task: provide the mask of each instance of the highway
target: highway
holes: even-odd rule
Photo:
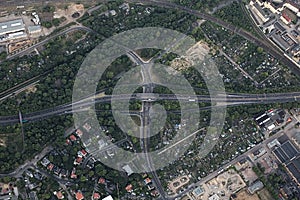
[[[294,63],[284,56],[282,52],[267,41],[259,39],[254,36],[246,31],[238,27],[232,25],[208,14],[182,6],[169,2],[165,1],[149,0],[129,0],[130,2],[148,4],[160,6],[168,8],[178,9],[196,16],[206,20],[211,21],[231,31],[256,44],[264,48],[268,52],[288,66],[294,69],[299,72],[298,68]],[[276,103],[297,101],[299,95],[295,94],[292,98],[291,96],[279,95],[271,98],[268,94],[265,98],[259,97],[255,100],[247,97],[243,97],[234,100],[227,96],[229,102],[235,102],[236,105],[240,104],[251,103],[271,103]],[[70,104],[66,106],[60,106],[42,111],[24,115],[24,120],[34,121],[48,117],[72,112]],[[32,46],[9,57],[8,59],[12,59],[18,56],[21,56],[32,50],[37,47],[46,43],[50,40],[58,36],[72,31],[79,30],[83,30],[93,32],[91,29],[83,26],[79,26],[75,27],[72,27],[48,38]],[[7,124],[17,123],[16,116],[9,116],[5,117],[0,117],[0,125]],[[20,2],[4,1],[0,1],[5,5],[20,5],[30,3],[38,3],[42,0],[36,0],[32,1],[24,0]],[[203,102],[211,100],[207,97],[200,97],[199,95],[198,99]],[[97,103],[104,102],[105,100],[109,101],[109,97],[97,100]],[[128,53],[136,60],[141,60],[133,53]],[[166,95],[165,99],[170,100],[175,99],[172,97],[167,97]],[[161,98],[157,99],[161,101]],[[118,96],[117,98],[121,100]]]
[[[49,70],[37,76],[27,80],[6,90],[1,92],[0,93],[0,101],[2,101],[7,98],[16,94],[34,85],[39,82],[41,77],[45,76],[47,74],[53,70]]]
[[[221,105],[228,106],[232,106],[248,104],[263,104],[278,103],[295,102],[300,100],[300,92],[293,92],[289,93],[284,93],[262,94],[233,94],[233,93],[225,95],[226,94],[221,94],[217,96],[201,95],[193,95],[179,94],[175,95],[171,94],[163,94],[141,93],[130,94],[110,95],[106,95],[94,99],[90,97],[86,99],[77,102],[69,103],[51,108],[47,109],[26,114],[23,113],[23,119],[27,121],[32,122],[48,118],[53,116],[67,114],[89,108],[95,104],[93,103],[107,103],[111,102],[111,99],[122,101],[129,100],[127,99],[146,101],[159,101],[166,100],[171,101],[180,100],[188,102],[211,102],[212,100],[217,102],[224,103]],[[5,125],[19,123],[19,119],[17,115],[11,116],[0,116],[0,125]]]

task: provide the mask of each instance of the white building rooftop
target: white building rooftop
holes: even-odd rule
[[[121,168],[127,173],[128,177],[129,176],[134,173],[133,172],[133,171],[129,165],[126,165]]]
[[[3,22],[0,23],[0,35],[4,35],[5,34],[14,32],[23,31],[25,30],[25,24],[24,24],[22,19],[17,19],[15,20],[14,20]]]
[[[110,195],[106,197],[101,200],[113,200],[112,196]]]

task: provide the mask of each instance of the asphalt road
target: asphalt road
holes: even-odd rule
[[[188,13],[213,22],[241,36],[251,42],[261,47],[284,64],[291,68],[296,74],[300,75],[299,68],[290,60],[284,56],[283,52],[269,42],[255,37],[250,33],[240,28],[236,27],[210,15],[178,5],[173,3],[153,0],[129,0],[132,2],[140,2],[142,3],[178,9]],[[297,101],[300,96],[300,93],[287,93],[283,94],[271,94],[262,96],[258,94],[255,98],[253,95],[246,96],[232,97],[228,96],[223,99],[221,98],[217,100],[226,100],[226,102],[232,102],[236,104],[255,103],[264,103],[287,102]],[[72,105],[62,106],[37,112],[29,115],[24,115],[24,119],[32,121],[39,120],[47,117],[66,113],[70,112],[72,108]],[[90,29],[83,27],[73,27],[50,37],[43,41],[32,46],[27,49],[7,58],[12,59],[16,57],[24,55],[35,48],[46,43],[55,37],[75,30],[86,30],[90,31]],[[10,6],[15,5],[29,5],[42,2],[39,0],[31,0],[13,1],[7,0],[5,1],[0,1],[0,5],[6,5]],[[210,101],[212,97],[204,96],[188,96],[190,97],[182,96],[176,98],[176,99],[181,98],[188,101],[194,98],[198,98],[195,100],[202,102]],[[1,117],[0,124],[14,123],[18,123],[18,120],[13,115],[5,118]],[[160,95],[158,100],[175,100],[174,96],[166,95]],[[275,136],[266,140],[261,144],[255,147],[252,151],[261,147],[260,145],[266,144],[277,136],[276,134]],[[200,183],[217,175],[217,171],[202,179]],[[229,166],[243,157],[245,155],[242,155],[229,163],[222,168]],[[96,103],[110,101],[110,97],[104,97]],[[145,102],[143,107],[145,111],[149,110],[149,102]],[[85,104],[90,105],[87,103],[75,105],[79,108],[86,106]],[[129,97],[128,96],[116,97],[121,100]],[[159,193],[163,193],[163,189],[158,186]],[[154,180],[157,181],[157,180],[154,173]],[[62,2],[59,0],[51,0],[53,1]],[[144,116],[148,115],[144,112]],[[146,145],[144,149],[148,148]],[[150,159],[148,165],[151,162]]]
[[[73,26],[75,27],[71,27],[56,34],[46,38],[46,39],[31,46],[14,54],[10,56],[8,56],[6,60],[11,60],[11,59],[25,55],[32,51],[36,48],[45,44],[49,41],[61,35],[78,30],[81,30],[89,32],[93,32],[94,31],[89,28],[84,26]]]
[[[147,63],[138,56],[135,52],[131,51],[130,50],[127,54],[137,65],[141,66],[141,71],[143,83],[143,92],[140,96],[146,95],[146,101],[142,101],[142,108],[140,114],[141,122],[140,139],[141,147],[144,153],[146,162],[145,170],[149,172],[150,173],[152,177],[152,181],[154,184],[160,196],[159,199],[161,199],[166,200],[165,193],[162,185],[160,181],[156,172],[156,170],[153,165],[152,157],[147,153],[151,150],[149,148],[151,132],[150,129],[150,122],[151,120],[150,115],[150,111],[152,104],[152,103],[149,99],[149,94],[152,94],[154,88],[152,82],[151,71],[150,73],[152,64]]]
[[[248,157],[248,155],[249,155],[263,147],[267,148],[267,144],[283,135],[285,130],[290,129],[290,127],[292,127],[297,123],[296,121],[288,125],[283,131],[280,131],[274,135],[268,138],[259,144],[249,150],[241,155],[237,157],[221,167],[217,170],[203,178],[199,181],[196,183],[191,184],[188,189],[181,193],[168,198],[170,200],[174,200],[177,198],[182,197],[189,192],[191,192],[193,188],[202,184],[203,184],[208,181],[215,177],[219,174],[221,170],[224,170],[228,168],[236,163],[241,160]]]
[[[31,6],[39,4],[43,4],[45,5],[49,3],[58,3],[71,2],[75,2],[71,0],[0,0],[0,5],[4,7],[19,6]],[[87,0],[80,0],[80,2],[90,2]]]
[[[277,103],[294,102],[300,100],[300,92],[294,92],[290,93],[285,93],[263,94],[231,94],[225,95],[221,94],[220,96],[212,97],[208,95],[181,95],[163,94],[159,94],[156,99],[152,99],[153,101],[164,100],[182,100],[186,101],[211,102],[211,100],[218,102],[222,102],[224,106],[232,106],[248,104],[262,104]],[[33,113],[25,114],[23,112],[23,120],[31,122],[36,121],[48,118],[53,116],[67,114],[78,111],[88,108],[92,106],[96,103],[101,103],[110,102],[112,98],[119,101],[131,99],[146,101],[148,101],[151,95],[141,93],[143,94],[124,94],[111,96],[109,95],[94,99],[84,100],[77,102],[62,105],[52,108],[34,112]],[[19,123],[19,119],[17,115],[13,116],[0,116],[0,125],[5,125]]]
[[[49,147],[44,148],[42,152],[41,152],[37,155],[31,160],[27,161],[22,165],[20,166],[12,172],[4,174],[0,174],[0,178],[8,176],[13,177],[21,177],[25,170],[26,170],[32,166],[36,165],[37,162],[43,157],[50,152],[53,148],[51,146],[47,146]]]

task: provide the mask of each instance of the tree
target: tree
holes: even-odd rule
[[[87,179],[83,174],[80,178],[80,181],[83,182],[87,181]]]
[[[263,54],[263,48],[262,47],[258,47],[257,50],[257,52],[261,54],[262,52]]]
[[[94,176],[94,171],[89,171],[89,176],[90,178]]]
[[[5,51],[4,51],[0,53],[0,60],[5,60],[7,56],[7,52]]]
[[[105,169],[103,165],[99,164],[98,163],[95,167],[95,171],[98,176],[105,176],[107,174],[107,170]]]

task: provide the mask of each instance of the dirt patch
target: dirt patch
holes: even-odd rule
[[[253,168],[249,167],[245,169],[241,172],[243,176],[245,181],[251,183],[252,183],[258,179],[258,177],[252,169]]]
[[[188,184],[190,180],[188,176],[183,176],[176,178],[176,179],[169,183],[169,188],[174,192],[172,193],[177,193],[178,190],[187,184]]]
[[[35,93],[37,90],[36,85],[32,85],[34,86],[29,87],[26,91],[27,94],[31,93]]]
[[[230,199],[230,196],[240,190],[246,187],[246,185],[241,176],[235,171],[231,169],[227,171],[226,171],[214,178],[210,180],[202,186],[205,192],[204,192],[202,200],[203,199],[207,199],[214,194],[218,195],[222,193],[223,196],[222,199]]]
[[[8,52],[11,53],[30,46],[35,42],[31,40],[24,40],[22,41],[17,42],[13,43],[10,43],[8,46]]]
[[[246,191],[244,190],[238,193],[237,194],[237,198],[234,200],[260,200],[260,199],[257,194],[251,195]]]
[[[268,200],[273,199],[271,195],[270,194],[267,189],[264,189],[258,192],[257,193],[260,199],[261,200]]]
[[[186,52],[186,56],[182,56],[178,58],[175,58],[171,63],[171,67],[179,71],[186,69],[194,65],[196,62],[203,61],[205,57],[209,52],[210,48],[209,47],[205,42],[201,41],[197,43]]]
[[[82,4],[72,4],[68,6],[67,9],[58,9],[54,12],[54,16],[52,17],[56,18],[60,18],[63,17],[67,18],[68,23],[69,22],[74,21],[74,18],[71,16],[75,13],[78,13],[79,15],[78,14],[77,18],[83,14],[84,12],[84,5]]]

